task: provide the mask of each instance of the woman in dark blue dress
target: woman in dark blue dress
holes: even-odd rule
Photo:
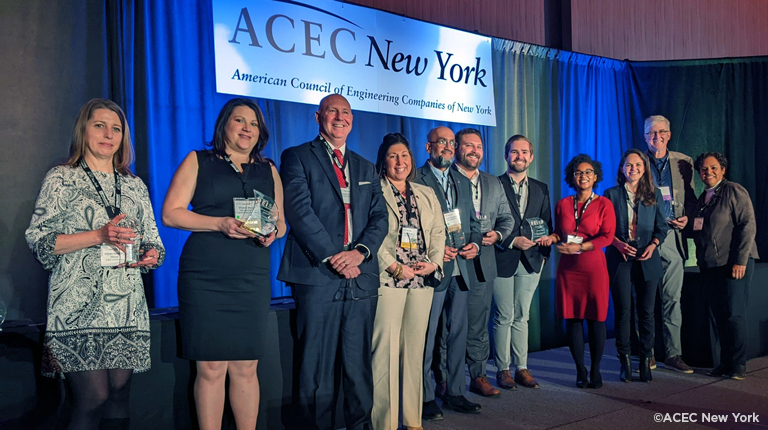
[[[238,428],[255,428],[258,415],[259,387],[256,369],[263,350],[263,337],[271,294],[269,271],[270,265],[270,246],[275,239],[284,235],[286,230],[282,208],[283,198],[280,178],[274,165],[261,154],[269,138],[262,112],[254,102],[241,98],[229,100],[217,117],[211,151],[193,151],[183,161],[172,180],[163,208],[163,221],[165,225],[193,232],[185,244],[180,261],[178,290],[183,356],[198,363],[194,391],[198,419],[202,430],[220,428],[224,405],[226,376],[230,378],[230,402]],[[275,231],[265,237],[258,237],[242,226],[243,222],[234,218],[234,198],[254,197],[254,189],[274,199],[280,214]]]

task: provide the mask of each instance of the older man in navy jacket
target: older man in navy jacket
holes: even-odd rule
[[[372,325],[376,307],[379,271],[376,253],[387,232],[387,215],[378,177],[373,164],[347,148],[346,139],[351,129],[353,117],[348,101],[340,95],[330,95],[323,99],[314,117],[319,125],[319,134],[313,141],[285,150],[282,155],[281,175],[284,188],[286,219],[291,226],[278,277],[292,287],[297,309],[297,330],[300,364],[297,400],[301,413],[302,428],[334,429],[338,379],[342,380],[344,395],[344,415],[347,429],[371,429],[371,411],[373,402],[371,357]]]

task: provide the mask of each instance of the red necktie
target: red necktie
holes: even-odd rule
[[[350,204],[345,202],[344,206],[345,210],[344,223],[344,243],[345,245],[349,243],[349,224],[348,220],[350,208]],[[338,181],[341,188],[347,188],[347,183],[345,179],[342,171],[339,167],[337,163],[333,163],[335,173]],[[343,155],[339,149],[334,149],[333,152],[339,162],[343,167],[344,163]]]

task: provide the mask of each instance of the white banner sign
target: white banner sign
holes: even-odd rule
[[[480,125],[496,126],[490,38],[418,21],[371,9],[335,1],[309,0],[212,0],[217,92],[314,104],[329,94],[336,93],[348,98],[353,109],[419,118]]]

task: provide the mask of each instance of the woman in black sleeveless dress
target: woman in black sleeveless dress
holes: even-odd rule
[[[163,208],[163,221],[165,225],[193,232],[186,242],[180,260],[178,290],[183,356],[198,362],[194,391],[200,429],[220,429],[224,405],[226,376],[230,377],[230,402],[239,428],[255,428],[258,415],[259,387],[256,368],[263,351],[263,338],[271,294],[269,271],[270,267],[270,245],[276,238],[284,235],[286,228],[282,213],[282,185],[276,168],[260,154],[269,139],[263,115],[258,106],[249,99],[232,99],[223,107],[216,122],[211,151],[192,151],[181,164],[172,181]],[[234,198],[253,197],[255,190],[273,198],[280,213],[275,232],[266,237],[257,237],[234,218]]]

